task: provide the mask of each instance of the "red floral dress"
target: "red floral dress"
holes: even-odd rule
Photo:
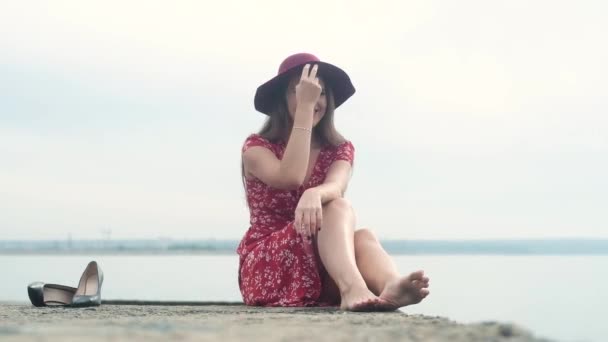
[[[321,149],[309,179],[306,183],[296,190],[283,190],[270,187],[258,179],[246,179],[246,193],[250,214],[250,226],[236,250],[239,255],[239,286],[245,304],[260,306],[312,306],[333,304],[320,300],[323,280],[328,278],[313,242],[301,238],[294,229],[294,220],[295,210],[301,196],[306,189],[322,184],[332,163],[337,160],[344,160],[353,163],[354,157],[354,148],[351,142],[346,141],[338,146],[326,146]],[[252,134],[246,140],[242,148],[242,153],[252,146],[262,146],[273,152],[281,160],[286,147],[285,142],[271,143],[260,135]]]

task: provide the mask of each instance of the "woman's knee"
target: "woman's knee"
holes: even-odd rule
[[[362,229],[356,230],[354,234],[354,238],[355,248],[361,248],[366,245],[372,243],[378,243],[378,240],[376,236],[371,230],[364,228]]]

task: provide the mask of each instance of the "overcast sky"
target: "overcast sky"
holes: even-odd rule
[[[255,87],[274,76],[280,62],[291,53],[307,51],[348,71],[358,92],[336,112],[337,127],[356,147],[355,171],[347,195],[355,207],[359,227],[373,228],[381,238],[426,239],[592,237],[608,238],[608,62],[608,4],[603,1],[304,1],[5,1],[0,4],[0,239],[101,238],[103,230],[111,230],[111,238],[240,238],[249,225],[240,178],[240,148],[247,135],[259,129],[265,117],[253,109]]]

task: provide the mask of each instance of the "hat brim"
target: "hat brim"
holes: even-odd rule
[[[256,110],[269,116],[275,110],[278,99],[283,96],[288,82],[291,76],[300,72],[306,63],[294,67],[276,76],[258,87],[254,99],[254,105]],[[341,69],[329,63],[320,62],[310,62],[307,64],[318,64],[318,74],[331,89],[334,97],[335,108],[337,108],[355,93],[355,89],[348,75]]]

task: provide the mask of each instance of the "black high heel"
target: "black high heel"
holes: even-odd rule
[[[91,261],[87,266],[80,279],[78,287],[75,292],[70,307],[80,307],[97,306],[101,305],[101,289],[103,281],[103,273],[96,261]]]
[[[56,284],[46,284],[42,282],[36,282],[29,284],[27,288],[29,297],[32,304],[37,307],[54,306],[68,306],[72,304],[74,294],[77,289],[72,287]]]

